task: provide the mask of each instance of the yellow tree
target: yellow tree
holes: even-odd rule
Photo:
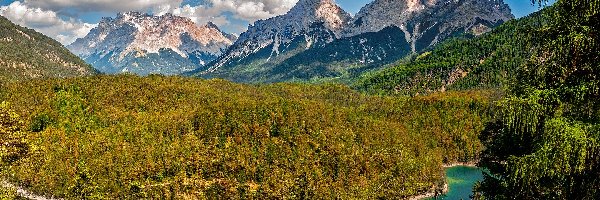
[[[0,105],[0,159],[1,167],[16,161],[28,154],[29,148],[26,137],[26,133],[23,129],[23,121],[19,120],[19,115],[9,109],[9,104],[3,101]]]

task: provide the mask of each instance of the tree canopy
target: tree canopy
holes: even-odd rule
[[[552,12],[545,13],[550,20],[542,27],[533,31],[534,37],[541,45],[519,70],[517,79],[511,84],[507,97],[498,103],[501,110],[494,121],[488,124],[481,137],[486,147],[480,165],[490,169],[491,175],[487,176],[478,189],[485,198],[492,199],[600,199],[600,108],[600,52],[598,38],[600,0],[559,0],[553,6]],[[541,4],[546,1],[533,1]]]

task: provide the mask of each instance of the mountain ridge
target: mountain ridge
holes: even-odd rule
[[[250,26],[247,32],[241,34],[239,40],[220,57],[205,68],[201,68],[187,74],[207,78],[225,78],[241,82],[274,82],[295,80],[296,76],[305,81],[314,79],[339,77],[351,70],[358,72],[380,67],[431,47],[446,39],[463,34],[479,35],[506,21],[514,18],[507,4],[500,0],[492,0],[483,4],[475,0],[440,1],[434,0],[412,0],[402,1],[376,0],[362,8],[356,16],[350,18],[333,0],[302,0],[286,14],[265,20],[260,20]],[[296,13],[316,13],[321,4],[330,5],[329,8],[337,8],[334,13],[342,13],[337,16],[347,16],[339,23],[345,26],[334,28],[324,20],[308,20],[313,24],[306,24],[305,16]],[[358,50],[349,44],[363,44],[376,39],[395,41],[396,46],[390,49],[389,44],[371,42],[371,45]],[[288,24],[296,24],[302,22],[303,32],[288,29]],[[324,55],[336,57],[339,53],[345,55],[344,60],[321,59]],[[397,27],[400,31],[391,36],[388,27]],[[348,44],[335,50],[335,45],[329,46],[334,41],[338,44]],[[259,44],[247,41],[254,38],[262,38]],[[285,36],[285,47],[281,47],[281,35]],[[320,38],[305,32],[322,33]],[[404,37],[405,42],[396,40],[395,37]],[[289,71],[295,71],[299,74],[285,72],[286,67]],[[323,74],[313,73],[320,70]],[[307,57],[301,53],[313,55]],[[279,73],[270,74],[271,70]],[[322,52],[314,50],[323,48]],[[407,42],[409,50],[405,50]],[[303,62],[297,62],[302,57]],[[333,50],[336,54],[330,54]]]
[[[331,0],[300,0],[288,13],[264,20],[260,20],[249,26],[247,31],[241,34],[238,39],[218,61],[212,64],[206,71],[213,72],[237,58],[244,58],[253,53],[270,45],[272,49],[271,53],[278,55],[287,49],[284,45],[289,45],[297,37],[305,37],[307,47],[314,45],[319,45],[330,42],[339,37],[341,33],[343,25],[347,23],[351,19],[351,15],[345,11]],[[309,34],[316,29],[323,34],[316,36]],[[322,26],[312,26],[316,23],[322,23]]]
[[[92,75],[98,72],[78,57],[70,52],[61,44],[55,40],[31,29],[25,28],[15,24],[3,16],[0,16],[0,83],[5,82],[39,78],[62,78]]]
[[[102,72],[113,73],[132,72],[143,75],[156,73],[161,74],[178,74],[201,67],[222,54],[228,46],[232,44],[236,37],[222,31],[214,24],[210,22],[203,25],[197,25],[191,19],[168,14],[157,16],[135,12],[118,13],[117,18],[103,18],[97,27],[91,30],[89,34],[83,38],[78,39],[72,44],[67,47]]]
[[[507,82],[513,82],[512,77],[516,76],[517,71],[533,54],[539,47],[533,34],[528,31],[539,29],[545,21],[549,21],[546,16],[552,9],[545,9],[528,16],[507,22],[487,33],[475,38],[457,38],[446,41],[406,62],[381,70],[363,74],[352,86],[356,89],[372,94],[415,95],[424,95],[437,92],[456,91],[475,89],[495,89],[505,87]]]
[[[369,32],[378,32],[386,27],[393,26],[399,27],[406,34],[407,42],[411,42],[413,54],[420,50],[434,45],[448,36],[453,34],[453,30],[462,28],[466,29],[460,32],[466,32],[474,28],[478,24],[486,26],[494,26],[499,22],[505,22],[514,18],[508,5],[501,0],[489,0],[483,5],[479,5],[481,2],[477,0],[457,0],[453,1],[431,0],[409,0],[403,1],[375,0],[361,9],[344,33],[346,37],[358,35]],[[417,42],[431,29],[435,29],[438,28],[439,33],[430,43],[417,49]],[[446,25],[445,27],[435,27],[439,24]],[[390,12],[390,10],[395,10],[400,12]],[[485,22],[492,22],[492,24],[485,24]],[[451,31],[445,34],[446,29]],[[454,19],[457,17],[462,17],[462,19]],[[484,12],[486,15],[479,14]]]

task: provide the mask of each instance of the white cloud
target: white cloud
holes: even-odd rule
[[[64,9],[73,9],[84,12],[94,11],[95,12],[115,12],[138,11],[146,11],[167,5],[174,7],[179,6],[182,2],[182,0],[25,0],[25,4],[35,7],[56,11],[60,11]]]
[[[234,15],[232,17],[252,23],[259,19],[264,19],[283,14],[290,10],[295,5],[298,0],[209,0],[207,5],[192,6],[188,5],[181,6],[165,5],[155,7],[154,12],[157,14],[172,13],[179,16],[188,17],[200,24],[210,21],[218,25],[222,25],[229,24],[226,13],[230,13]]]
[[[66,16],[78,16],[85,15],[85,12],[92,12],[111,13],[131,11],[152,12],[158,15],[168,13],[189,18],[201,25],[211,21],[221,27],[226,27],[233,31],[244,31],[247,24],[237,23],[231,23],[232,18],[252,23],[259,19],[264,19],[283,14],[293,7],[298,0],[205,0],[206,4],[196,6],[182,5],[183,0],[22,0],[16,1],[9,5],[0,7],[0,14],[20,25],[32,28],[49,36],[64,44],[69,44],[77,38],[84,37],[96,24],[85,23],[78,19],[74,19]]]
[[[259,19],[263,19],[272,17],[283,14],[290,10],[294,6],[298,0],[210,0],[213,8],[219,10],[223,12],[232,12],[236,18],[253,22]]]
[[[56,12],[42,9],[40,8],[34,8],[30,7],[25,4],[18,1],[15,1],[9,5],[0,7],[0,14],[13,22],[23,26],[31,28],[55,39],[65,45],[73,42],[76,38],[83,37],[93,28],[97,25],[94,24],[84,23],[78,20],[72,19],[70,18],[66,20],[59,17]]]
[[[156,13],[177,12],[188,14],[182,11],[187,8],[181,5],[184,0],[24,0],[24,4],[33,7],[60,12],[66,10],[77,10],[81,12],[90,12],[88,11],[100,12],[153,11]],[[193,14],[200,19],[217,18],[222,17],[224,13],[229,12],[233,13],[235,18],[248,21],[253,22],[259,19],[263,19],[283,14],[289,10],[299,0],[207,0],[206,2],[211,5],[189,6],[187,9],[197,10]]]

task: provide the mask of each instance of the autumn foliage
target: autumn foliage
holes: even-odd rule
[[[482,147],[477,137],[489,115],[488,102],[495,94],[488,91],[454,92],[413,98],[366,96],[341,85],[274,84],[270,85],[242,85],[220,80],[203,80],[174,77],[151,76],[144,78],[126,75],[47,80],[34,80],[7,85],[0,91],[0,100],[10,101],[15,112],[21,115],[35,149],[6,169],[5,177],[38,193],[71,199],[160,198],[196,199],[215,198],[307,198],[344,199],[403,198],[426,192],[443,181],[442,163],[448,162],[476,160]]]

